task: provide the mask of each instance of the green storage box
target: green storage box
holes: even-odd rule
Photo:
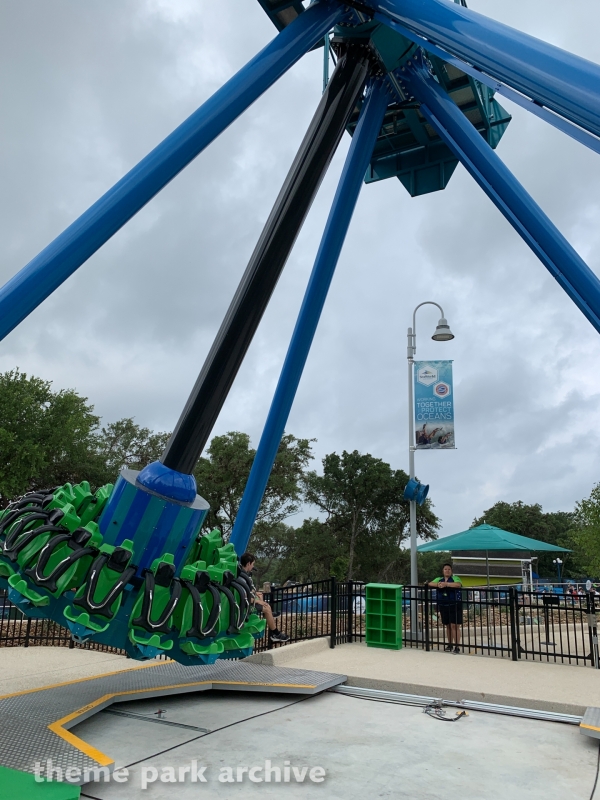
[[[366,622],[365,626],[366,642],[368,646],[390,649],[402,649],[402,585],[370,583],[366,585]]]

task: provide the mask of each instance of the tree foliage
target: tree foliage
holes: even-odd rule
[[[10,499],[32,489],[88,480],[93,488],[115,480],[122,467],[140,469],[160,456],[169,434],[153,432],[136,424],[131,417],[109,424],[100,430],[100,419],[87,399],[70,390],[52,391],[51,382],[15,370],[0,374],[0,506],[4,506]]]
[[[302,583],[324,580],[333,575],[339,578],[343,578],[347,569],[347,558],[340,540],[332,535],[330,525],[317,518],[307,518],[298,528],[288,528],[281,540],[280,557],[273,565],[273,569],[267,573],[270,578],[282,584],[289,580]]]
[[[323,473],[308,472],[304,480],[306,500],[326,515],[318,536],[318,522],[313,520],[303,526],[299,535],[314,540],[328,541],[326,551],[329,555],[331,573],[345,579],[390,580],[399,564],[401,557],[400,546],[408,535],[409,517],[409,503],[403,499],[403,493],[409,476],[402,470],[394,470],[385,462],[368,454],[362,454],[355,450],[350,453],[344,450],[341,456],[336,453],[328,454],[323,460]],[[432,504],[428,499],[424,505],[417,507],[417,531],[420,538],[433,539],[439,526],[439,520],[432,510]],[[313,548],[312,557],[317,555]]]
[[[580,573],[587,577],[600,578],[600,484],[596,484],[592,490],[589,498],[577,502],[574,515],[575,525],[568,537],[574,549],[574,554]]]
[[[194,472],[200,494],[209,502],[211,508],[205,525],[211,528],[218,527],[227,541],[235,520],[256,452],[250,445],[250,436],[240,432],[229,432],[211,439],[206,456],[200,459]],[[297,438],[290,434],[285,434],[282,439],[256,520],[256,534],[260,533],[263,538],[278,529],[285,519],[299,510],[302,496],[301,479],[311,456],[311,440]]]
[[[510,503],[499,501],[472,522],[472,527],[485,523],[525,536],[554,545],[570,548],[569,532],[573,527],[575,518],[573,512],[544,512],[540,504],[527,505],[521,501]],[[538,557],[538,574],[548,578],[556,575],[556,569],[552,562],[556,558],[556,554],[539,552]],[[565,554],[563,575],[577,577],[579,572],[576,563]]]
[[[159,459],[171,434],[164,432],[156,433],[145,427],[141,427],[135,423],[133,418],[125,418],[114,423],[110,423],[102,429],[97,437],[97,455],[105,475],[105,481],[113,481],[122,468],[141,470],[146,465]]]
[[[13,497],[31,489],[56,485],[69,481],[75,482],[85,477],[90,466],[94,471],[93,447],[99,419],[93,412],[93,407],[73,390],[52,391],[50,382],[13,370],[0,375],[0,499],[3,505]]]

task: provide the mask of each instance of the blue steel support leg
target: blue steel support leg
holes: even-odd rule
[[[323,236],[263,432],[230,538],[239,556],[245,551],[285,427],[347,232],[389,99],[388,91],[382,81],[376,80],[370,84],[326,225]]]
[[[344,15],[343,7],[335,0],[321,0],[299,16],[206,102],[16,275],[0,291],[0,341],[58,287],[242,113],[336,24]]]
[[[595,134],[600,136],[600,66],[457,4],[441,0],[367,0],[367,4],[376,8],[375,19],[393,28],[395,21],[461,58]]]
[[[470,123],[447,94],[433,78],[421,52],[405,68],[395,73],[403,87],[421,103],[420,110],[440,136],[448,145],[486,193],[597,330],[600,333],[600,281],[571,246],[482,137]]]

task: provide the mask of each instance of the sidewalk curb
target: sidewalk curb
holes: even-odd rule
[[[256,653],[242,660],[250,662],[273,666],[279,666],[285,664],[290,661],[319,653],[330,649],[330,641],[329,637],[323,637],[321,638],[308,640],[291,644],[280,646],[268,651],[260,653]]]

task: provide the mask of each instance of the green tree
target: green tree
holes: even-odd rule
[[[569,548],[569,532],[574,526],[574,512],[544,512],[540,504],[527,505],[521,501],[510,503],[499,501],[472,522],[472,527],[485,523],[525,536],[548,543]],[[538,557],[538,574],[545,577],[555,577],[557,567],[552,563],[557,554],[539,552]],[[569,558],[569,554],[565,553],[563,575],[567,577],[577,577],[577,567],[574,560]]]
[[[52,391],[50,382],[24,374],[17,369],[0,375],[0,503],[4,506],[12,498],[32,489],[57,485],[68,481],[77,482],[89,477],[89,472],[95,473],[99,466],[95,450],[99,419],[93,412],[93,406],[72,390]]]
[[[219,527],[225,539],[229,539],[256,452],[250,445],[250,436],[240,432],[229,432],[211,439],[206,456],[200,459],[194,472],[199,492],[211,506],[206,525],[210,528]],[[290,434],[285,434],[282,439],[258,514],[256,530],[264,537],[269,529],[273,530],[287,518],[299,510],[302,494],[300,481],[311,458],[311,440],[297,438]]]
[[[347,554],[339,538],[332,536],[330,527],[327,523],[315,518],[307,518],[298,529],[289,528],[282,539],[279,557],[266,577],[281,583],[290,580],[302,583],[327,579],[332,575],[344,580],[347,570]]]
[[[255,585],[259,585],[266,580],[282,583],[286,581],[289,576],[286,572],[285,567],[294,533],[294,529],[282,522],[272,524],[264,520],[255,524],[252,531],[252,536],[249,546],[250,551],[256,555],[256,564],[254,574]]]
[[[417,553],[417,564],[419,579],[420,582],[430,581],[437,577],[442,575],[442,565],[448,561],[448,552],[430,552],[428,553]],[[410,585],[410,549],[402,549],[397,563],[394,568],[393,581],[404,585]]]
[[[339,546],[331,567],[343,579],[391,580],[402,559],[401,544],[408,534],[409,518],[409,503],[402,498],[408,477],[404,471],[392,469],[389,464],[368,454],[361,454],[356,450],[350,453],[343,451],[341,456],[336,453],[328,454],[323,460],[323,474],[319,475],[313,470],[305,477],[305,499],[326,514],[321,539],[331,537]],[[417,530],[420,537],[426,539],[435,538],[435,532],[439,527],[439,520],[432,510],[431,500],[427,500],[423,506],[417,507]],[[319,557],[317,548],[312,557]]]
[[[574,551],[573,555],[581,575],[587,577],[600,578],[600,484],[596,484],[592,490],[589,498],[577,502],[574,515],[575,526],[569,533],[568,537],[572,545]]]
[[[167,432],[156,433],[145,427],[141,427],[135,423],[133,418],[125,418],[103,427],[97,438],[96,448],[101,470],[103,475],[99,483],[113,482],[121,469],[126,468],[140,470],[150,463],[159,459],[170,436]]]

